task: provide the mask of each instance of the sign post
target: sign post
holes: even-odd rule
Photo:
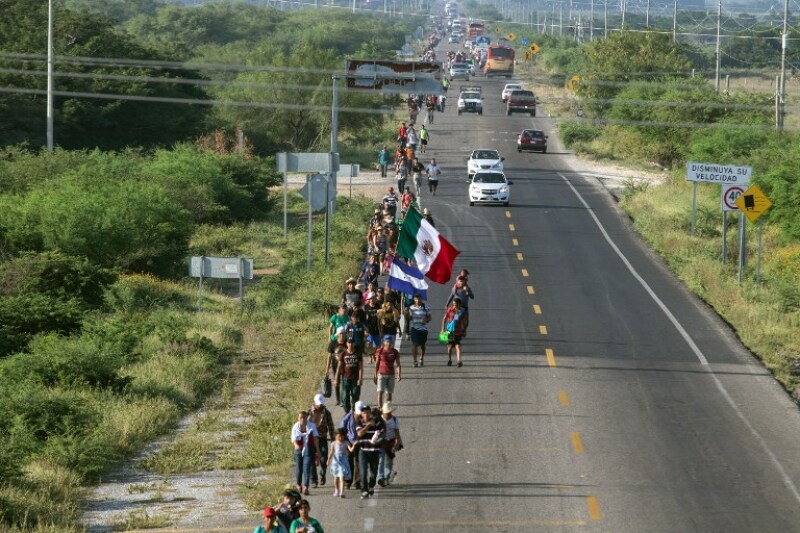
[[[240,310],[243,310],[244,288],[244,279],[253,280],[253,259],[237,257],[223,257],[193,256],[190,261],[190,277],[199,277],[198,294],[198,311],[201,311],[202,297],[202,286],[203,278],[226,279],[237,279],[239,288],[239,300]]]
[[[695,236],[696,224],[696,203],[697,183],[701,182],[726,184],[731,185],[748,185],[752,172],[752,167],[727,165],[712,163],[707,163],[687,162],[687,169],[686,180],[693,182],[691,220],[691,236]]]
[[[761,215],[769,209],[772,205],[771,201],[756,184],[746,190],[735,202],[744,216],[742,218],[742,229],[744,226],[744,219],[745,215],[751,222],[759,222],[757,267],[756,276],[756,283],[760,285],[760,271],[762,248],[763,219],[761,219]],[[741,285],[742,272],[744,265],[744,260],[740,258],[739,282]],[[745,233],[743,228],[742,233]]]
[[[727,259],[727,214],[731,211],[739,211],[739,209],[735,202],[738,197],[744,192],[744,186],[723,184],[722,189],[722,212],[723,216],[722,227],[722,263],[726,265]]]

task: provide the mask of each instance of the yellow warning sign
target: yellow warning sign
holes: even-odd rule
[[[580,76],[574,75],[576,76],[573,76],[567,81],[566,86],[567,88],[577,94],[579,90],[579,85],[578,85],[581,80]]]
[[[757,185],[752,185],[739,196],[735,202],[741,212],[752,222],[756,222],[764,212],[765,212],[773,205],[770,200]]]
[[[510,33],[507,35],[507,39],[510,41],[514,42],[516,40],[516,36],[514,33]]]
[[[502,30],[499,26],[497,27],[495,27],[495,33],[499,34],[503,31]]]
[[[531,54],[535,55],[539,53],[542,49],[535,43],[531,43],[531,44],[528,49],[529,50]]]

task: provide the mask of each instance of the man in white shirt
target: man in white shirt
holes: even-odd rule
[[[439,177],[441,174],[441,169],[436,163],[436,159],[431,159],[430,163],[426,167],[426,171],[428,179],[428,183],[430,192],[434,195],[436,194],[436,190],[438,186]]]
[[[412,350],[414,367],[423,366],[428,333],[428,328],[427,324],[431,319],[431,315],[423,303],[421,294],[415,294],[413,297],[413,303],[408,309],[410,321],[410,332],[413,348]]]

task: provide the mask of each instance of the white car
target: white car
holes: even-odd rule
[[[487,149],[479,149],[472,152],[468,160],[468,175],[470,178],[477,172],[484,170],[494,171],[499,172],[503,172],[503,162],[505,158],[501,157],[497,150]]]
[[[465,112],[472,113],[476,113],[482,115],[483,108],[482,104],[483,104],[481,93],[479,91],[471,90],[473,88],[466,88],[460,92],[457,104],[457,113],[460,115]]]
[[[473,207],[475,203],[499,203],[508,206],[510,201],[510,195],[512,182],[507,180],[503,172],[492,170],[482,170],[475,173],[469,181],[469,205]]]
[[[508,98],[511,91],[516,90],[522,90],[523,88],[522,84],[516,83],[509,83],[504,86],[501,94],[504,104]]]
[[[450,69],[449,76],[451,81],[457,79],[464,79],[465,81],[469,81],[469,68],[467,64],[463,62],[458,63],[454,63]]]

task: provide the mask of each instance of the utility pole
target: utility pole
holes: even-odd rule
[[[650,0],[647,0],[646,7],[646,19],[645,24],[646,28],[649,28],[650,26],[649,22],[650,8]]]
[[[331,154],[338,153],[338,114],[339,100],[338,87],[339,75],[332,75],[332,108],[331,137],[330,148]],[[325,223],[325,264],[329,265],[330,233],[330,219],[332,215],[332,205],[336,203],[335,193],[332,201],[327,196]],[[332,182],[334,187],[334,191],[336,191],[337,181],[337,173],[332,168],[329,178]],[[329,190],[329,184],[326,182],[326,191]]]
[[[781,63],[781,67],[778,99],[777,130],[783,130],[784,126],[785,98],[786,76],[785,78],[786,70],[785,65],[786,53],[788,45],[788,0],[785,0],[784,5],[784,14],[782,38]]]
[[[717,27],[716,42],[715,53],[716,61],[715,84],[715,89],[719,94],[720,90],[720,76],[721,54],[720,38],[721,32],[721,14],[722,0],[718,0]]]
[[[673,9],[673,33],[672,31],[673,42],[677,42],[677,10],[678,4],[677,0],[674,0]]]
[[[626,11],[627,4],[626,6],[626,0],[621,0],[621,29],[625,30],[624,29],[625,25]]]
[[[46,108],[47,124],[46,143],[48,152],[52,152],[54,148],[54,52],[53,41],[54,13],[53,0],[48,0],[48,18],[47,41],[47,109]]]
[[[594,15],[594,0],[590,0],[590,22],[589,26],[590,32],[589,41],[591,42],[593,41],[593,37]]]
[[[604,0],[604,39],[608,40],[608,0]]]

